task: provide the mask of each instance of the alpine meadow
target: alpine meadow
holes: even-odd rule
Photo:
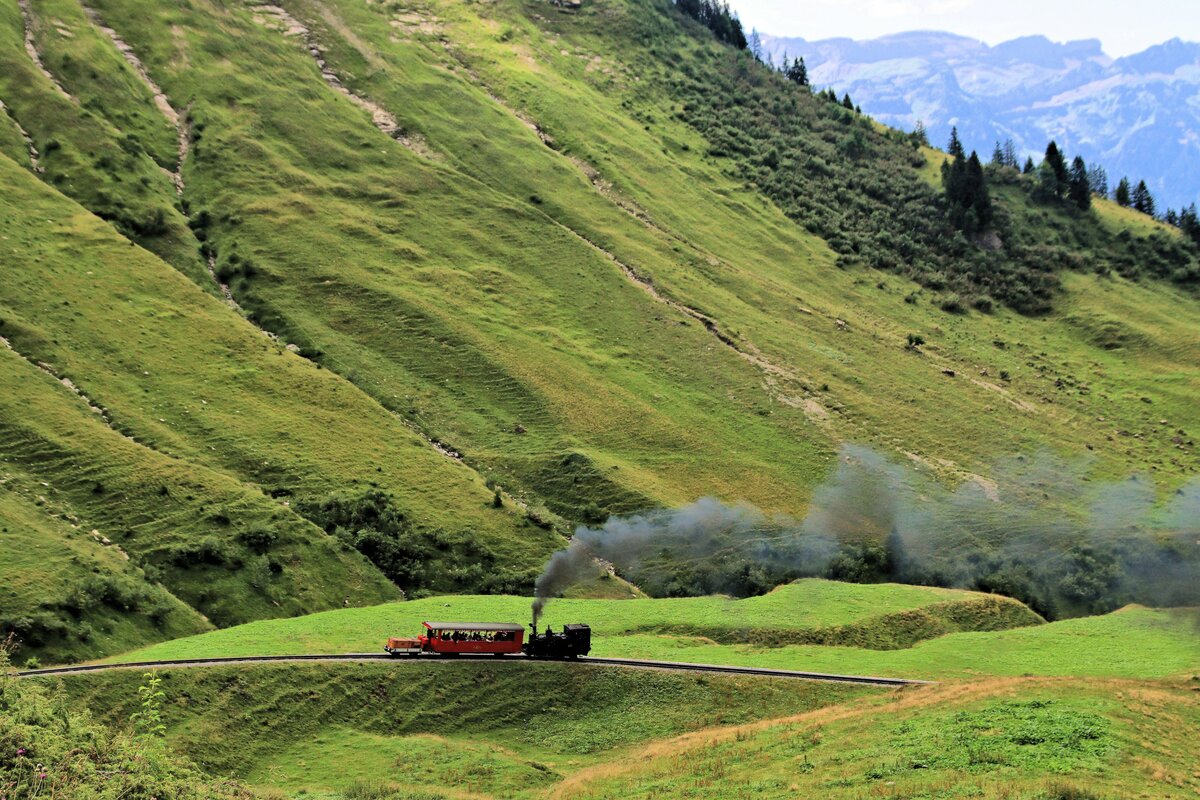
[[[697,0],[0,0],[0,800],[568,798],[972,798],[1036,800],[1197,797],[1200,776],[1200,221],[1107,197],[1084,161],[1048,142],[1045,159],[1025,164],[882,125],[790,63],[776,69],[728,5]]]

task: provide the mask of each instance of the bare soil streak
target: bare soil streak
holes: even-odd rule
[[[373,124],[382,132],[422,157],[436,159],[437,155],[418,137],[407,134],[394,116],[375,102],[352,91],[343,84],[341,79],[329,66],[324,56],[324,52],[312,31],[279,5],[262,4],[252,6],[257,20],[267,26],[280,31],[286,36],[302,39],[306,49],[315,61],[325,82],[357,106],[370,114]]]
[[[44,170],[39,161],[40,155],[30,134],[21,126],[19,122],[12,114],[11,110],[0,100],[0,112],[4,112],[12,122],[25,143],[31,165],[35,173],[42,174]]]
[[[26,52],[39,70],[50,82],[61,95],[78,106],[78,101],[61,85],[55,77],[46,67],[37,48],[34,33],[34,18],[28,0],[18,0],[18,4],[22,17],[24,29],[24,41]]]
[[[151,77],[131,46],[127,43],[111,28],[105,25],[97,12],[87,5],[82,5],[83,9],[93,24],[106,35],[151,92],[156,106],[177,132],[178,140],[178,154],[175,171],[167,171],[176,189],[176,194],[182,196],[184,189],[182,171],[190,146],[190,137],[182,116],[171,104],[163,91]]]

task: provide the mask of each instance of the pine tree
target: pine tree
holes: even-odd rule
[[[1153,217],[1156,215],[1155,202],[1144,180],[1140,180],[1133,194],[1133,207],[1138,211]]]
[[[849,93],[847,91],[844,96],[842,100],[842,106],[847,109],[852,111],[856,108],[851,98]]]
[[[982,233],[991,223],[993,215],[993,210],[981,161],[974,150],[967,163],[966,176],[966,201],[969,212],[966,228],[968,233]]]
[[[1049,160],[1044,160],[1038,167],[1036,171],[1033,194],[1036,199],[1045,202],[1050,202],[1060,199],[1060,184],[1056,173]]]
[[[1035,171],[1035,164],[1032,157],[1028,157],[1025,165],[1023,169],[1023,175],[1032,175]]]
[[[928,134],[923,121],[918,120],[909,138],[921,146],[929,146]]]
[[[803,58],[796,58],[786,69],[786,77],[792,82],[798,86],[803,87],[807,87],[809,83],[806,66]]]
[[[951,224],[969,236],[973,236],[986,230],[993,220],[993,209],[982,164],[977,153],[973,151],[970,156],[960,155],[949,162],[943,164],[942,171],[944,190]]]
[[[955,159],[961,159],[965,157],[965,153],[958,134],[957,127],[952,127],[951,136],[948,146],[947,151],[950,156]]]
[[[751,54],[759,63],[763,63],[764,57],[763,48],[760,35],[755,27],[750,34],[748,48]]]
[[[1132,194],[1129,179],[1123,176],[1116,189],[1114,195],[1114,199],[1121,207],[1130,207],[1132,200]]]
[[[1049,165],[1053,172],[1057,181],[1055,196],[1061,198],[1067,191],[1069,184],[1069,175],[1065,160],[1055,142],[1051,141],[1047,148],[1045,156],[1045,163]]]
[[[1103,166],[1095,165],[1089,168],[1088,173],[1089,184],[1093,193],[1102,197],[1109,197],[1109,181],[1107,173]]]
[[[1086,163],[1082,157],[1077,156],[1074,160],[1070,171],[1068,195],[1071,202],[1081,210],[1088,210],[1091,206],[1091,188]]]
[[[1004,149],[1004,164],[1015,169],[1019,167],[1015,144],[1011,138],[1005,140]]]
[[[1200,247],[1200,214],[1198,214],[1196,204],[1192,203],[1189,207],[1182,210],[1179,216],[1179,229],[1194,243]]]
[[[1005,158],[1002,146],[998,139],[995,144],[995,145],[990,164],[995,167],[1001,167],[1005,166]]]

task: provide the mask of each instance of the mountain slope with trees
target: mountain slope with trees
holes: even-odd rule
[[[945,156],[759,64],[738,40],[727,8],[690,14],[662,0],[589,0],[574,14],[537,0],[480,5],[434,0],[408,8],[327,0],[286,0],[280,6],[199,1],[180,7],[133,0],[0,0],[1,124],[0,298],[5,413],[0,416],[0,475],[23,491],[6,524],[37,524],[126,554],[139,592],[173,610],[156,626],[97,632],[132,644],[173,637],[175,624],[198,629],[438,591],[523,592],[574,524],[710,495],[801,515],[846,439],[914,459],[949,483],[976,479],[1000,455],[1046,449],[1088,460],[1096,476],[1151,471],[1169,491],[1196,473],[1194,388],[1200,372],[1195,250],[1177,233],[1105,203],[1092,210],[1036,199],[1024,177],[987,172],[991,214],[950,215],[940,168]],[[89,653],[55,593],[0,602],[7,630],[45,622],[46,653]],[[80,557],[63,579],[83,582],[92,568]],[[36,64],[23,47],[26,32],[42,55]],[[116,599],[103,614],[137,615]]]
[[[906,33],[865,41],[838,39],[808,41],[801,38],[760,36],[764,52],[774,59],[805,57],[816,85],[851,93],[871,115],[888,124],[910,131],[920,122],[939,143],[946,140],[955,124],[968,145],[982,151],[1011,138],[1021,159],[1040,154],[1051,138],[1109,171],[1114,189],[1121,176],[1144,179],[1163,207],[1181,208],[1200,200],[1200,122],[1196,101],[1200,86],[1200,44],[1175,39],[1133,55],[1116,59],[1105,54],[1098,40],[1056,42],[1041,36],[1026,37],[992,46],[968,37],[927,31]],[[1046,31],[1054,40],[1072,35],[1070,31]]]

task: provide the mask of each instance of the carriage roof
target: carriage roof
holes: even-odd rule
[[[423,625],[430,630],[437,631],[494,632],[513,632],[524,631],[524,625],[512,623],[477,623],[455,622],[424,622]]]

